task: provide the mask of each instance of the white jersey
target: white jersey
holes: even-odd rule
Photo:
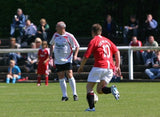
[[[73,52],[72,48],[79,47],[79,44],[76,39],[71,33],[67,32],[64,33],[66,34],[61,35],[57,33],[54,34],[50,42],[50,45],[54,45],[54,60],[55,64],[61,64],[70,63],[68,62],[72,63],[73,53]]]

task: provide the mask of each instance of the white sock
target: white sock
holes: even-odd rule
[[[63,96],[63,97],[67,97],[67,87],[65,79],[63,78],[64,79],[59,79],[60,84]]]
[[[74,77],[73,76],[70,80],[69,78],[69,83],[73,92],[73,95],[77,95],[76,89],[76,85]]]

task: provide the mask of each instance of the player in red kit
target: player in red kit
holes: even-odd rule
[[[37,86],[40,86],[41,84],[41,76],[44,75],[45,75],[45,85],[48,86],[48,75],[49,75],[48,71],[49,57],[49,51],[47,41],[43,41],[42,44],[42,49],[39,49],[38,54],[38,64],[37,75],[38,83],[37,81]]]
[[[93,39],[90,42],[88,46],[88,48],[84,56],[80,66],[78,70],[79,73],[83,71],[83,67],[85,64],[90,55],[93,54],[95,61],[94,66],[90,72],[88,77],[87,90],[87,99],[89,106],[89,108],[85,110],[88,111],[95,111],[94,99],[94,95],[93,88],[97,82],[97,93],[102,94],[107,94],[112,93],[114,96],[116,100],[118,100],[120,95],[116,87],[117,86],[107,87],[107,86],[112,78],[113,74],[113,70],[116,66],[116,73],[119,75],[121,75],[120,66],[120,53],[116,46],[108,39],[102,36],[101,37],[102,29],[101,25],[97,24],[94,24],[92,27],[92,35]],[[116,64],[114,65],[113,59],[113,55],[114,55],[116,60]]]

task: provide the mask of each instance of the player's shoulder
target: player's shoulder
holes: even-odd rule
[[[73,33],[67,32],[64,34],[66,35],[73,38],[75,36],[72,34]]]
[[[53,35],[54,39],[56,37],[59,37],[59,35],[56,31]]]

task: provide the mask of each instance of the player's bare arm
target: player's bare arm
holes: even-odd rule
[[[50,45],[50,58],[52,58],[53,53],[54,45]]]
[[[116,63],[115,66],[116,64],[116,69],[117,75],[121,76],[120,61],[120,52],[118,51],[114,54],[115,56]]]
[[[50,58],[48,57],[44,62],[45,65],[47,61],[48,62]]]
[[[76,47],[75,52],[73,59],[76,60],[77,60],[78,53],[79,51],[79,47]]]
[[[78,70],[78,73],[81,73],[83,70],[83,68],[88,59],[88,58],[83,57],[81,64]]]

